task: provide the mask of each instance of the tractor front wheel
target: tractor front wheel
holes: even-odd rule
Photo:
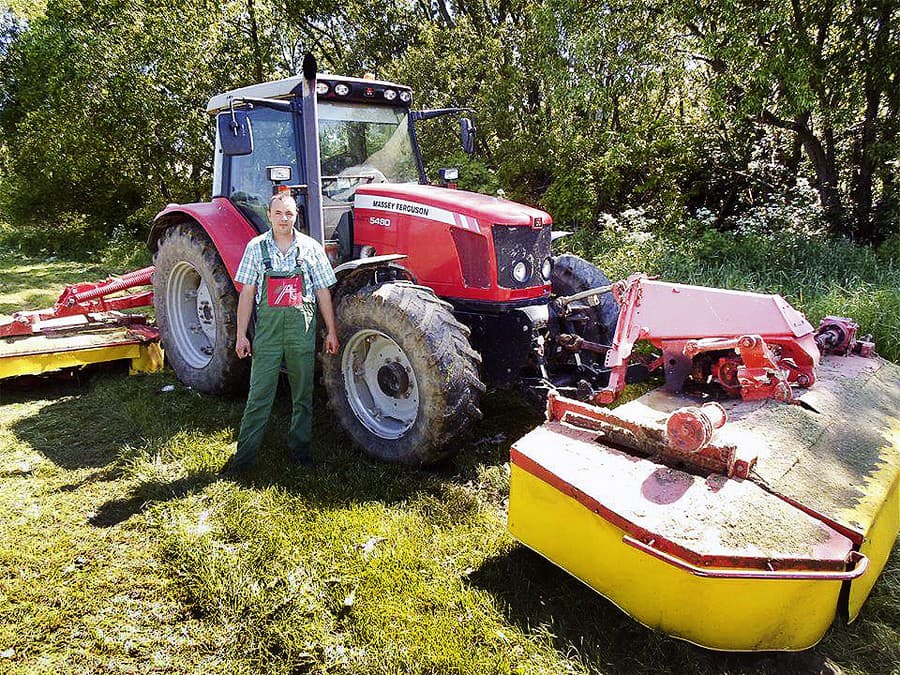
[[[551,281],[553,294],[557,296],[571,295],[585,290],[610,285],[609,279],[602,271],[581,257],[571,254],[563,254],[554,259]],[[609,345],[614,335],[619,313],[619,308],[610,292],[589,300],[586,312],[588,319],[582,329],[582,337],[593,342]],[[593,354],[582,352],[582,359],[591,362],[596,358]]]
[[[231,392],[245,385],[249,359],[241,360],[235,354],[237,294],[227,270],[210,238],[200,227],[191,223],[181,223],[171,227],[163,233],[154,256],[155,272],[153,276],[154,305],[166,358],[180,380],[186,385],[201,392],[218,394]]]
[[[336,356],[323,356],[323,374],[331,405],[345,430],[366,453],[377,459],[415,465],[431,464],[454,453],[458,449],[450,444],[481,415],[478,405],[484,386],[478,376],[479,356],[468,343],[468,329],[455,319],[447,304],[437,298],[430,289],[407,283],[388,283],[361,289],[343,298],[335,309],[341,348]]]

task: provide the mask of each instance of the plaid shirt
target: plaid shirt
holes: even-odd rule
[[[293,242],[286,253],[282,254],[275,242],[271,229],[265,233],[252,239],[247,245],[235,276],[235,281],[244,284],[252,284],[256,286],[256,303],[261,302],[265,269],[261,246],[267,246],[273,271],[282,272],[291,272],[298,266],[302,268],[304,296],[302,300],[306,303],[316,301],[315,290],[326,288],[336,283],[336,278],[323,247],[312,238],[295,230]]]

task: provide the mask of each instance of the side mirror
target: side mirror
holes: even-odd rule
[[[218,135],[223,154],[230,156],[250,155],[253,151],[253,141],[250,117],[246,111],[231,111],[220,113],[217,118]]]
[[[461,132],[460,133],[460,138],[463,150],[470,155],[474,153],[475,143],[476,128],[473,122],[469,118],[463,117],[460,121]]]

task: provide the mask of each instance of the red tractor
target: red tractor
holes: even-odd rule
[[[233,277],[247,241],[267,229],[266,204],[274,189],[288,187],[295,194],[308,234],[324,244],[339,278],[334,293],[341,344],[339,355],[321,361],[330,403],[347,432],[366,452],[379,458],[415,464],[431,463],[456,451],[452,441],[480,417],[479,402],[485,387],[520,387],[540,400],[551,388],[584,399],[608,383],[608,371],[595,363],[592,352],[567,349],[558,337],[578,335],[589,344],[608,344],[619,312],[610,295],[568,305],[562,313],[554,311],[553,297],[609,284],[603,273],[577,256],[551,257],[551,217],[543,211],[495,197],[457,190],[452,170],[442,171],[442,186],[429,185],[416,135],[416,122],[443,115],[462,115],[464,109],[412,110],[412,91],[404,86],[382,81],[313,74],[254,85],[212,97],[206,108],[218,121],[211,203],[170,204],[156,218],[148,241],[156,267],[153,281],[156,315],[169,363],[184,383],[202,392],[219,393],[238,388],[245,381],[247,364],[234,353],[237,295]],[[464,116],[460,120],[463,148],[473,151],[475,126]]]

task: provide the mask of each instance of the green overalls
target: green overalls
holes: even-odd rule
[[[284,292],[278,293],[278,285],[301,279],[302,291],[308,287],[302,261],[297,259],[291,272],[273,272],[267,246],[263,245],[261,251],[265,269],[262,292],[257,307],[257,317],[252,349],[250,388],[240,429],[236,453],[232,462],[235,467],[246,467],[255,464],[258,449],[264,436],[275,395],[282,361],[285,363],[292,396],[292,414],[289,432],[288,444],[292,459],[299,462],[309,461],[312,424],[312,408],[315,346],[316,340],[316,301],[303,302],[302,294],[295,304],[272,306],[290,299]]]

